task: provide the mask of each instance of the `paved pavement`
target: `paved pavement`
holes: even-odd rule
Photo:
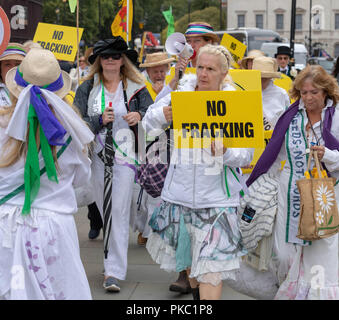
[[[91,289],[93,300],[192,300],[191,294],[183,295],[168,291],[170,283],[176,280],[178,274],[174,273],[169,273],[160,269],[159,265],[153,262],[148,253],[145,247],[137,245],[137,233],[130,232],[128,259],[128,268],[126,280],[120,282],[121,286],[121,293],[106,293],[102,286],[103,282],[103,248],[102,231],[96,240],[88,240],[89,222],[87,215],[87,207],[78,209],[80,210],[75,216],[78,232],[82,260],[84,265]],[[252,298],[241,294],[228,287],[224,284],[223,288],[222,299],[227,300],[252,300]]]

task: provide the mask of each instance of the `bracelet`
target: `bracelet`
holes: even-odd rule
[[[101,116],[100,114],[99,118],[99,122],[100,126],[103,126],[102,114]]]

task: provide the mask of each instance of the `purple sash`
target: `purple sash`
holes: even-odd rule
[[[246,183],[248,187],[261,175],[267,172],[277,158],[285,138],[285,135],[290,124],[290,123],[298,111],[299,107],[300,100],[297,100],[282,114],[277,123],[273,132],[272,137],[258,161],[249,178]],[[332,105],[326,109],[324,118],[322,135],[325,143],[325,147],[331,150],[339,150],[339,142],[330,132],[332,124],[333,116],[336,108]]]

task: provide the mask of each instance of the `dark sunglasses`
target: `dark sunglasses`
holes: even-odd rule
[[[112,58],[114,60],[119,60],[121,58],[121,54],[119,53],[115,53],[117,54],[103,54],[99,56],[104,60],[108,60],[106,59]]]

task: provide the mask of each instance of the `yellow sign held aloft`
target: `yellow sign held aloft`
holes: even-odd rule
[[[58,60],[62,60],[69,61],[73,62],[78,49],[77,36],[77,28],[73,27],[58,25],[43,23],[40,22],[37,27],[33,40],[33,42],[39,43],[41,47],[52,52]],[[79,27],[79,40],[80,40],[84,29]]]
[[[240,68],[238,61],[242,59],[244,57],[246,50],[247,46],[227,33],[224,33],[224,34],[220,43],[220,45],[224,46],[230,52],[232,56],[234,61],[233,66],[236,68]]]
[[[239,148],[264,148],[264,140],[263,117],[261,92],[257,91],[197,91],[193,92],[171,92],[172,102],[173,124],[175,144],[176,148],[200,148],[202,143],[208,143],[213,139],[223,139],[224,147]]]

